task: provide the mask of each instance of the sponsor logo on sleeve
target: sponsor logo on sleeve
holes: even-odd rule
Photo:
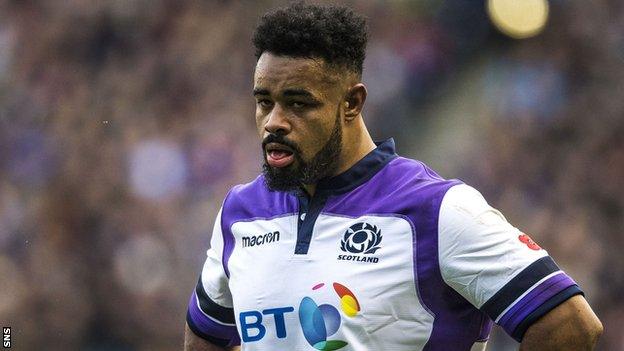
[[[523,233],[517,237],[523,243],[529,248],[536,251],[541,249],[541,247],[536,243],[532,240],[530,236],[524,233]]]

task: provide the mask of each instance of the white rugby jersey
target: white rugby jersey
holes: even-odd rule
[[[267,190],[262,175],[250,183],[234,187],[227,196],[217,217],[203,271],[188,306],[187,323],[194,333],[218,345],[242,345],[244,350],[410,350],[483,350],[494,321],[516,339],[520,340],[531,323],[570,297],[582,292],[575,282],[557,267],[552,258],[526,235],[508,223],[500,213],[488,205],[479,192],[457,180],[444,180],[422,163],[396,155],[393,139],[385,141],[346,172],[320,182],[312,199],[303,194]]]

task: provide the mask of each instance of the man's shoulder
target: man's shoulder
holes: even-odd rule
[[[254,218],[270,218],[296,212],[296,199],[293,195],[286,192],[272,191],[268,189],[265,183],[263,175],[259,175],[253,181],[232,187],[226,196],[223,205],[223,215],[226,221],[232,222]]]
[[[408,175],[413,178],[422,181],[443,181],[447,180],[443,178],[437,173],[422,161],[401,156],[399,156],[391,162],[389,170],[399,174],[402,173]]]
[[[379,180],[391,188],[418,194],[425,195],[436,193],[440,191],[444,191],[453,185],[462,184],[461,180],[453,179],[445,179],[427,165],[421,161],[399,156],[388,165],[379,176]]]
[[[243,199],[250,196],[256,196],[261,193],[268,191],[264,182],[264,176],[261,174],[256,177],[256,178],[249,182],[235,185],[230,189],[226,197],[227,198],[232,198]]]
[[[455,179],[444,179],[430,168],[420,161],[399,156],[395,158],[366,182],[343,196],[331,202],[328,212],[352,216],[359,216],[372,213],[381,214],[391,214],[417,218],[423,217],[427,213],[425,217],[434,216],[444,195],[449,188],[463,183]]]

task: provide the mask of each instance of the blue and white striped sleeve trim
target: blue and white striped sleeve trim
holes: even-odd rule
[[[529,326],[542,316],[572,296],[583,293],[577,284],[557,266],[550,256],[546,256],[534,262],[512,279],[480,308],[506,331],[513,338],[520,341]]]
[[[236,328],[233,309],[221,306],[212,300],[207,294],[200,279],[190,299],[188,306],[188,310],[186,319],[190,329],[197,335],[215,344],[223,347],[236,345],[240,345],[240,339]]]

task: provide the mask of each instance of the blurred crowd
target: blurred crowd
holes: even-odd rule
[[[78,350],[180,350],[186,305],[203,263],[214,218],[229,187],[253,179],[260,170],[260,146],[253,119],[252,76],[255,61],[249,38],[259,15],[280,2],[139,0],[123,1],[0,1],[0,275],[0,324],[12,327],[15,349]],[[400,149],[436,147],[419,144],[419,137],[434,132],[418,118],[438,103],[462,72],[474,70],[476,62],[484,62],[477,91],[479,116],[472,123],[474,146],[456,150],[458,161],[446,167],[445,177],[459,178],[481,190],[488,201],[542,245],[579,282],[607,328],[600,347],[604,350],[624,350],[624,336],[618,330],[624,322],[624,268],[620,252],[624,242],[624,99],[618,95],[624,91],[624,6],[615,0],[551,2],[551,20],[541,36],[523,41],[507,39],[492,29],[481,1],[453,2],[421,1],[353,1],[348,4],[370,17],[371,35],[364,77],[370,92],[365,117],[376,139],[395,135]],[[489,350],[514,349],[507,340],[494,338]]]
[[[467,162],[457,172],[483,192],[490,203],[503,210],[511,222],[530,233],[585,290],[586,296],[606,327],[600,350],[624,350],[624,336],[621,332],[624,321],[624,264],[621,253],[624,243],[624,100],[620,95],[624,90],[624,4],[616,1],[578,2],[555,8],[548,28],[540,37],[512,46],[502,54],[487,58],[482,85],[481,114],[486,117],[478,124],[479,146],[465,153]]]

